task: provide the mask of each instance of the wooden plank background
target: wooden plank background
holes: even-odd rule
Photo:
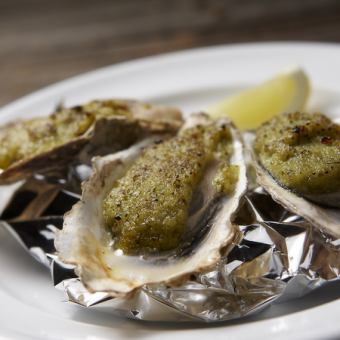
[[[240,42],[281,40],[340,41],[340,0],[334,0],[167,0],[0,0],[0,106],[41,87],[80,73],[117,62],[160,53],[202,46]]]

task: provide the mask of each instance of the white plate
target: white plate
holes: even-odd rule
[[[312,110],[321,110],[332,115],[340,114],[340,49],[339,45],[299,43],[268,43],[256,44],[233,45],[192,50],[144,59],[112,66],[61,82],[16,101],[0,110],[0,123],[16,118],[48,114],[61,100],[67,105],[77,104],[94,98],[117,97],[127,97],[178,105],[188,112],[201,109],[228,94],[266,79],[286,67],[299,64],[308,72],[316,88],[310,105]],[[340,305],[340,283],[333,283],[301,299],[273,306],[260,315],[240,321],[205,327],[199,325],[157,324],[126,320],[63,303],[63,295],[52,287],[48,271],[29,257],[4,230],[0,230],[0,339],[10,338],[55,339],[82,339],[142,338],[171,339],[175,338],[190,339],[214,337],[214,339],[253,339],[257,338],[276,339],[311,339],[340,338],[340,325],[339,321]]]

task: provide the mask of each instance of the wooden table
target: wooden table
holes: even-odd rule
[[[37,0],[0,0],[0,106],[34,90],[63,79],[92,69],[130,59],[171,51],[209,45],[255,41],[282,40],[340,41],[340,0],[227,0],[59,0],[55,1]]]

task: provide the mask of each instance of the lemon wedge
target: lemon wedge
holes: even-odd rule
[[[255,87],[251,88],[233,96],[227,97],[206,110],[212,117],[217,118],[227,116],[232,120],[239,129],[244,130],[254,129],[277,114],[285,112],[292,112],[304,109],[310,93],[310,82],[306,73],[300,68],[293,68],[275,76],[275,77]]]

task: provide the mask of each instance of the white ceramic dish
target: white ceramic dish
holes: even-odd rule
[[[62,100],[68,106],[96,98],[117,97],[128,97],[176,105],[188,112],[201,109],[229,94],[270,77],[287,66],[300,64],[310,76],[315,87],[310,105],[310,110],[320,110],[333,116],[340,115],[340,45],[309,43],[267,43],[255,44],[233,45],[192,50],[144,59],[112,66],[61,82],[18,100],[2,109],[0,113],[0,124],[12,119],[47,114]],[[0,229],[0,339],[84,339],[141,338],[170,339],[177,337],[184,339],[202,339],[210,337],[217,339],[336,339],[340,338],[340,286],[339,282],[328,285],[301,299],[275,305],[255,317],[213,326],[150,323],[131,321],[64,303],[62,294],[52,287],[48,271],[32,259],[4,230]]]

